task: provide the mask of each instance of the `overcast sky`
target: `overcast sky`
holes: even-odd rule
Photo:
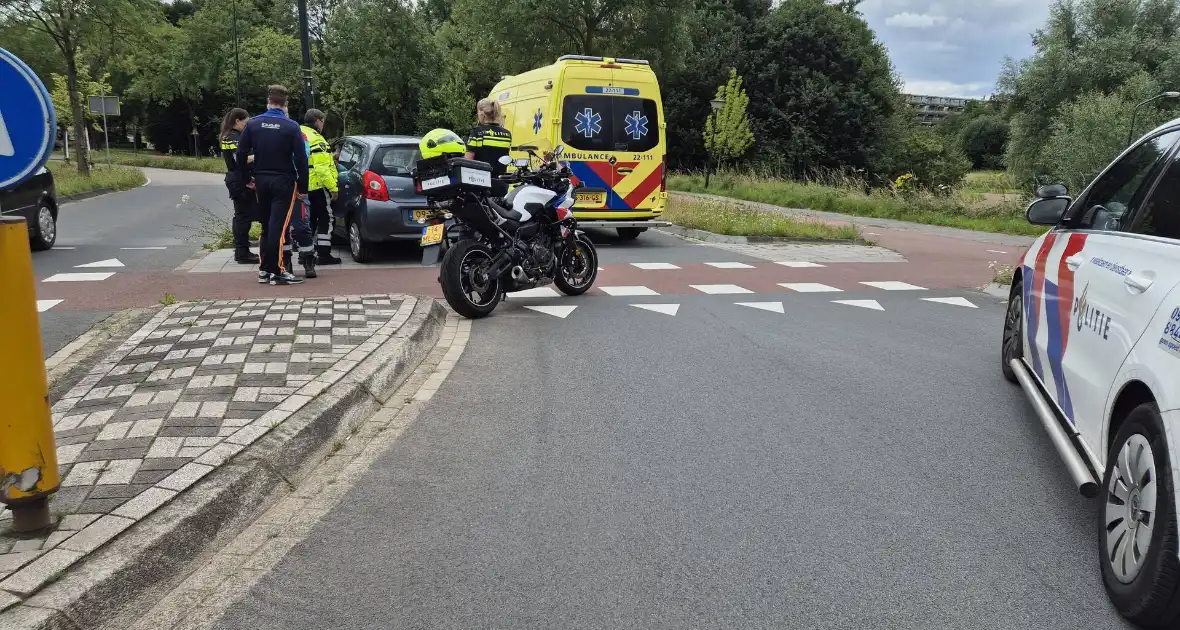
[[[1018,59],[1032,54],[1031,34],[1046,22],[1050,0],[864,0],[859,9],[880,40],[888,47],[893,64],[904,82],[906,93],[945,96],[982,97],[991,94],[1005,54]]]

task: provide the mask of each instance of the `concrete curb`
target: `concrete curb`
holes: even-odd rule
[[[86,628],[124,628],[138,606],[132,605],[160,598],[191,570],[190,561],[209,551],[215,543],[227,541],[248,526],[269,504],[276,489],[293,486],[319,464],[337,436],[347,436],[382,406],[438,343],[448,311],[433,299],[404,298],[414,303],[407,319],[388,340],[338,382],[232,460],[74,566],[66,575],[0,617],[0,629],[75,630]]]
[[[652,229],[684,238],[714,243],[737,244],[799,243],[838,244],[862,244],[865,242],[859,239],[849,240],[809,239],[799,238],[771,237],[723,235],[701,230],[674,225],[661,227]]]
[[[1007,300],[1010,295],[1011,289],[1010,285],[999,284],[992,282],[979,289],[984,293],[1002,299]]]

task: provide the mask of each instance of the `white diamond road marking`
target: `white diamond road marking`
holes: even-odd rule
[[[972,308],[978,308],[974,304],[965,298],[959,297],[946,297],[942,298],[921,298],[925,301]]]
[[[509,297],[520,298],[560,297],[557,291],[549,287],[539,287],[531,289],[512,293],[509,294]]]
[[[75,266],[75,268],[119,268],[126,266],[116,258],[114,258]]]
[[[855,306],[872,310],[884,311],[884,308],[875,300],[835,300],[833,303]]]
[[[737,302],[736,305],[748,307],[783,314],[785,311],[782,302]]]
[[[837,292],[841,292],[841,289],[824,284],[818,283],[779,283],[779,286],[798,292],[803,293]]]
[[[731,284],[711,284],[709,285],[689,285],[693,288],[703,293],[712,295],[727,294],[749,294],[754,292],[739,286]]]
[[[670,263],[657,262],[655,263],[629,263],[633,266],[642,270],[677,270],[681,267]]]
[[[43,282],[86,282],[103,281],[115,275],[115,272],[95,272],[91,273],[60,273],[45,279]]]
[[[706,265],[721,269],[753,269],[755,266],[740,262],[705,262]]]
[[[861,284],[887,291],[918,290],[923,291],[927,290],[926,288],[898,281],[881,281],[879,282],[861,282]]]
[[[54,300],[37,300],[37,309],[38,313],[47,311],[64,301],[60,299]]]
[[[649,288],[644,286],[604,286],[598,288],[611,296],[654,296],[660,294]]]
[[[524,306],[528,309],[545,314],[555,316],[563,319],[567,317],[578,307],[575,306]]]
[[[678,313],[679,304],[631,304],[631,306],[650,311],[672,316],[674,316]]]
[[[802,261],[776,261],[775,264],[776,264],[792,268],[822,268],[827,266],[825,265],[812,262]]]

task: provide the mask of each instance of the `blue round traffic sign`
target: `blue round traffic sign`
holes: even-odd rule
[[[15,55],[0,47],[0,84],[5,88],[0,94],[0,189],[10,188],[35,174],[48,160],[55,146],[56,122],[54,107],[49,93],[38,77]]]

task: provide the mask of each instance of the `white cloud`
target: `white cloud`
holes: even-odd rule
[[[953,97],[978,99],[988,96],[992,90],[992,84],[984,82],[959,83],[937,80],[908,80],[904,82],[903,91],[909,94]]]
[[[947,19],[945,16],[939,16],[922,13],[917,13],[903,12],[886,18],[884,22],[886,26],[902,28],[929,28],[946,23]]]

